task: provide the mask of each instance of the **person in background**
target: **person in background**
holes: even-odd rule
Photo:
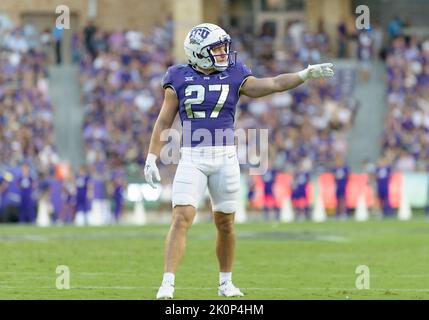
[[[389,200],[389,185],[392,172],[391,165],[390,167],[389,161],[385,155],[379,159],[377,166],[375,175],[376,177],[377,191],[380,208],[382,211],[383,217],[388,217],[392,216],[393,212]]]
[[[72,62],[73,64],[78,63],[81,61],[82,57],[82,50],[81,41],[80,37],[78,33],[73,33],[71,41],[72,58]]]
[[[94,44],[94,37],[97,31],[97,27],[95,25],[93,19],[89,20],[87,25],[84,29],[83,34],[84,32],[84,41],[86,50],[89,52],[93,60],[96,58],[97,54]]]
[[[35,182],[30,172],[30,168],[27,164],[23,164],[21,168],[21,175],[18,181],[20,190],[20,200],[19,223],[35,223],[35,211],[33,197],[33,192],[35,189]]]
[[[402,29],[404,24],[401,19],[397,16],[395,16],[389,23],[388,28],[388,32],[391,39],[392,39],[398,36],[402,33]]]
[[[50,54],[53,41],[51,32],[50,31],[48,27],[46,30],[45,28],[42,34],[41,32],[40,39],[41,49],[44,54],[46,57],[50,57]]]
[[[373,46],[374,57],[375,59],[379,59],[382,57],[382,53],[384,37],[384,33],[380,23],[376,22],[374,22],[373,27],[374,27],[371,33],[372,40]]]
[[[275,168],[270,167],[262,177],[264,182],[264,220],[269,221],[270,211],[274,209],[275,214],[275,218],[278,222],[280,219],[280,209],[277,205],[275,200],[274,189],[275,182],[278,172]]]
[[[304,161],[302,160],[299,165],[297,170],[293,173],[292,192],[292,202],[293,208],[296,213],[296,217],[298,221],[305,219],[310,220],[310,214],[308,197],[307,192],[307,187],[310,180],[310,175],[308,171],[304,167]]]
[[[250,206],[256,194],[256,185],[255,181],[251,175],[247,176],[248,184],[248,202]]]
[[[8,188],[4,191],[2,200],[3,212],[3,222],[12,222],[17,223],[19,222],[20,206],[20,188],[19,181],[21,174],[21,166],[8,167],[10,168],[4,173],[3,177],[8,183]]]
[[[92,206],[91,215],[93,220],[95,224],[105,224],[110,222],[110,211],[109,202],[108,198],[106,194],[106,187],[105,164],[101,160],[95,162],[92,171],[91,183],[92,193]]]
[[[29,19],[31,20],[29,21],[23,25],[22,29],[23,33],[24,36],[27,41],[29,48],[29,50],[34,50],[39,46],[39,42],[38,35],[36,28],[35,28],[33,19]]]
[[[3,172],[0,176],[0,216],[2,212],[3,195],[5,191],[7,188],[7,181],[3,178]]]
[[[117,174],[113,174],[113,182],[112,180],[113,188],[113,192],[112,196],[113,204],[114,222],[118,223],[122,212],[123,206],[123,195],[125,184],[124,176],[119,173],[115,173]]]
[[[73,176],[69,176],[71,177],[67,177],[64,181],[63,188],[62,193],[63,191],[63,195],[64,203],[62,213],[62,218],[61,220],[66,224],[70,224],[74,221],[76,202],[74,181]]]
[[[346,198],[346,188],[348,180],[349,172],[349,168],[345,163],[344,159],[341,155],[337,155],[335,162],[335,166],[333,172],[335,177],[336,193],[337,206],[336,207],[336,217],[339,218],[343,217],[347,217]]]
[[[357,54],[359,61],[360,70],[360,74],[362,81],[366,82],[370,80],[371,74],[371,61],[373,54],[373,45],[372,30],[361,30],[358,34],[358,50]]]
[[[0,178],[0,222],[6,222],[5,216],[5,200],[9,182],[7,178],[7,174],[5,173],[1,173]]]
[[[337,58],[346,58],[347,56],[347,41],[348,37],[346,23],[343,21],[338,24],[337,29]]]
[[[75,223],[78,225],[88,225],[88,213],[89,209],[88,192],[88,188],[90,180],[90,177],[85,166],[81,166],[77,175],[75,178],[75,192],[76,196],[75,209]]]
[[[427,189],[427,197],[425,211],[425,215],[428,219],[429,217],[429,182],[428,180]],[[429,157],[427,157],[426,160],[426,172],[427,178],[429,181]]]
[[[52,34],[53,41],[55,45],[55,52],[56,60],[56,64],[60,65],[62,62],[62,41],[64,33],[64,29],[57,26],[56,25],[53,29]]]
[[[57,223],[58,223],[61,217],[62,208],[64,203],[64,200],[62,194],[63,185],[63,181],[57,177],[56,177],[55,173],[53,169],[50,170],[49,185],[49,193],[50,201],[52,205],[52,223],[56,224]]]
[[[51,215],[53,211],[53,206],[50,200],[50,193],[51,179],[49,170],[46,172],[40,172],[39,176],[37,204],[37,214],[36,223],[46,224],[51,221]]]

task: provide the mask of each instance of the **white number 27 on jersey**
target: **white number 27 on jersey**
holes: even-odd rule
[[[194,98],[189,98],[184,101],[186,113],[189,118],[206,118],[206,111],[193,111],[191,106],[195,105],[202,104],[205,98],[205,87],[201,85],[188,85],[185,90],[185,96],[187,97],[192,96],[193,92],[197,92],[197,96]],[[225,84],[215,84],[208,87],[209,91],[220,91],[220,95],[216,104],[210,115],[210,118],[217,118],[227,98],[229,91],[229,85]]]

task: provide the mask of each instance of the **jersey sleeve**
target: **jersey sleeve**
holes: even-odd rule
[[[249,67],[246,66],[248,65],[242,64],[241,67],[241,71],[243,79],[243,81],[248,77],[252,75],[252,73]]]
[[[162,80],[162,85],[165,90],[168,87],[172,88],[175,92],[176,90],[174,83],[174,71],[173,67],[169,67]]]
[[[251,70],[244,64],[240,63],[239,66],[238,71],[239,69],[240,79],[241,79],[239,85],[238,90],[238,94],[240,97],[240,92],[241,88],[244,84],[249,76],[253,75],[252,74]]]

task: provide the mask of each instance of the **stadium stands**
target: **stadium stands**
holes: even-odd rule
[[[85,107],[85,116],[82,130],[86,159],[95,178],[101,173],[104,180],[125,169],[128,175],[141,176],[141,168],[144,163],[152,129],[163,99],[163,91],[160,82],[168,66],[172,64],[172,24],[170,20],[147,35],[135,30],[105,32],[92,25],[81,34],[76,33],[72,38],[72,61],[79,65],[82,97]],[[351,98],[357,81],[357,70],[337,68],[335,79],[309,82],[291,91],[260,99],[242,98],[237,110],[237,128],[270,128],[268,150],[271,159],[270,165],[281,171],[293,174],[302,165],[314,175],[330,171],[336,155],[345,158],[347,151],[347,133],[353,125],[359,103]],[[47,54],[39,45],[46,42],[46,34],[40,35],[29,25],[2,32],[1,43],[0,105],[3,111],[0,115],[0,136],[3,142],[0,147],[0,161],[3,170],[15,168],[26,161],[42,182],[52,178],[60,158],[55,151],[53,125],[53,108],[49,100],[47,76]],[[400,37],[394,38],[386,59],[388,88],[387,101],[389,109],[381,142],[384,154],[393,159],[397,171],[427,170],[429,140],[426,136],[429,129],[428,85],[429,81],[429,39],[419,44],[415,38]],[[328,37],[321,26],[318,33],[310,33],[296,23],[289,24],[285,39],[278,46],[268,28],[258,35],[230,27],[234,48],[239,52],[238,59],[246,63],[256,76],[267,76],[300,70],[307,65],[329,60]],[[162,166],[163,185],[169,185],[174,175],[175,166]]]
[[[23,162],[28,162],[36,169],[43,172],[48,172],[50,167],[58,162],[58,157],[55,151],[53,131],[53,107],[49,101],[48,90],[46,54],[40,49],[39,36],[30,24],[20,28],[16,28],[10,31],[3,30],[2,35],[0,62],[0,104],[2,112],[0,114],[0,138],[2,142],[0,146],[0,163],[15,166]]]
[[[17,208],[21,207],[19,217],[20,221],[34,222],[35,216],[33,212],[37,204],[36,197],[37,187],[40,191],[47,186],[42,180],[53,176],[54,169],[59,160],[54,143],[54,134],[53,125],[54,107],[50,104],[47,68],[47,56],[41,45],[42,40],[40,35],[31,24],[27,24],[22,27],[7,26],[0,29],[0,110],[0,178],[2,182],[0,208],[1,214],[0,220],[11,221],[16,221],[18,217]],[[22,176],[21,168],[24,164],[28,165],[31,171],[32,181]],[[24,201],[29,201],[25,205],[30,211],[26,217],[23,212]],[[39,181],[35,178],[39,176]]]
[[[103,159],[115,159],[123,166],[137,164],[142,166],[150,139],[150,134],[159,111],[163,97],[163,90],[160,85],[161,80],[168,66],[172,64],[171,50],[171,26],[167,25],[165,29],[159,28],[148,36],[136,31],[126,31],[107,34],[89,40],[89,46],[96,48],[89,50],[86,41],[86,49],[82,54],[80,62],[82,94],[85,105],[85,117],[83,131],[88,164],[94,162],[97,154]],[[89,53],[95,50],[94,57]]]
[[[419,43],[415,37],[398,36],[392,40],[386,59],[388,88],[387,95],[388,113],[385,120],[383,136],[381,140],[383,152],[393,163],[396,170],[404,172],[417,171],[426,171],[428,164],[429,136],[428,138],[429,125],[429,38]]]

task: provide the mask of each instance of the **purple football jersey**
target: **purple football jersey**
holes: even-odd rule
[[[273,169],[269,169],[262,177],[262,178],[264,182],[264,191],[265,195],[273,195],[274,189],[274,184],[278,173],[277,170]]]
[[[302,172],[296,172],[294,175],[292,185],[292,198],[295,199],[306,197],[306,189],[307,185],[310,181],[310,176],[308,172],[304,172],[300,171]]]
[[[234,126],[236,105],[239,99],[239,92],[240,88],[251,72],[247,66],[241,63],[236,63],[225,70],[221,72],[217,71],[208,75],[203,74],[189,65],[176,65],[169,68],[163,79],[163,88],[171,87],[176,93],[179,101],[179,113],[183,129],[182,134],[182,146],[187,147],[201,146],[234,145]]]
[[[105,181],[103,177],[102,176],[94,177],[92,181],[93,185],[93,198],[96,199],[103,200],[106,198],[105,193]]]
[[[389,166],[378,166],[376,170],[376,178],[378,193],[381,198],[388,198],[389,188],[389,184],[392,172],[392,168]]]
[[[77,201],[80,202],[86,202],[87,198],[87,191],[90,178],[89,175],[84,175],[78,174],[76,178],[76,193]]]
[[[341,190],[343,194],[344,193],[346,188],[348,176],[349,174],[349,168],[346,166],[342,166],[338,167],[335,167],[333,171],[334,171],[335,179],[336,183],[337,193]]]
[[[59,215],[62,209],[63,202],[62,195],[63,181],[56,178],[52,178],[51,180],[50,178],[50,200],[54,208],[55,214],[55,215]]]
[[[33,185],[33,178],[30,176],[23,176],[19,178],[19,183],[21,194],[21,202],[26,202],[30,203],[32,199]]]

